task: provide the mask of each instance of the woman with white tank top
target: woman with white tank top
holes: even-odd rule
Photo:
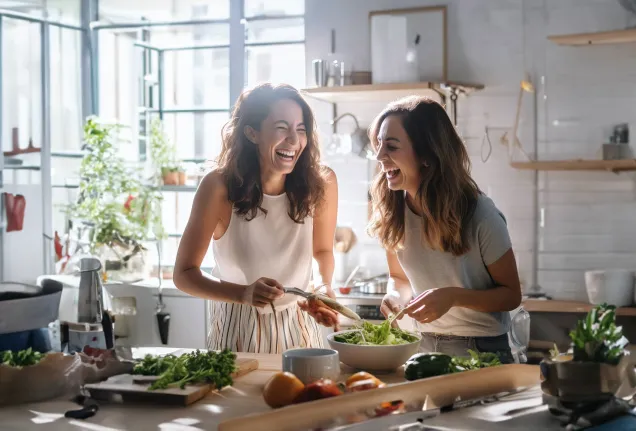
[[[318,324],[337,326],[338,316],[323,304],[310,308],[296,297],[283,292],[283,286],[308,290],[311,284],[313,260],[317,263],[318,273],[314,285],[321,285],[329,296],[334,297],[330,284],[334,268],[333,245],[337,213],[337,182],[333,172],[319,164],[319,151],[312,111],[297,90],[287,85],[262,84],[241,95],[223,132],[223,146],[216,168],[203,179],[195,197],[191,214],[178,250],[174,276],[175,285],[184,292],[210,300],[209,309],[208,348],[261,353],[279,353],[292,347],[323,347],[323,342]],[[201,271],[200,266],[212,240],[215,265],[211,277]]]

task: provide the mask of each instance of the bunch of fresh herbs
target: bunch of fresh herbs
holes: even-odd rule
[[[27,348],[29,349],[18,351],[19,352],[5,351],[0,353],[1,363],[8,366],[15,367],[22,367],[34,365],[40,362],[45,355],[37,351],[32,350],[32,348]]]
[[[623,335],[621,326],[616,326],[615,320],[616,312],[616,307],[605,304],[593,308],[587,315],[585,319],[579,320],[575,329],[569,333],[573,344],[573,361],[580,361],[604,363],[615,365],[620,361],[624,354],[628,342],[627,338]]]
[[[493,366],[502,365],[499,357],[496,353],[486,352],[478,352],[468,349],[469,357],[453,357],[450,366],[449,365],[450,372],[459,372],[479,369]]]
[[[134,366],[133,375],[158,376],[157,380],[150,385],[149,390],[164,389],[173,386],[179,386],[182,390],[187,384],[206,383],[213,384],[215,388],[220,389],[233,383],[231,375],[236,371],[236,355],[227,348],[221,352],[197,350],[191,353],[187,353],[180,356],[168,355],[163,357],[159,356],[147,355]]]

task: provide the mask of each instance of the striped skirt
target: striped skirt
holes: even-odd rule
[[[260,314],[255,307],[249,305],[209,301],[209,327],[207,341],[208,350],[220,350],[226,348],[236,352],[245,352],[275,354],[279,354],[290,348],[310,347],[317,348],[324,347],[322,334],[319,326],[314,319],[295,304],[281,311],[275,313]]]

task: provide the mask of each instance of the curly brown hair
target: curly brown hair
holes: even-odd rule
[[[376,151],[378,147],[378,134],[382,123],[388,116],[396,116],[400,118],[419,161],[423,162],[421,171],[421,183],[417,191],[416,201],[422,203],[422,217],[423,239],[429,246],[438,251],[451,252],[455,257],[465,253],[470,249],[469,238],[465,234],[467,225],[475,210],[480,190],[470,175],[471,163],[465,146],[443,107],[431,99],[423,97],[409,96],[391,103],[377,116],[369,130],[369,136]],[[385,249],[393,251],[401,248],[404,236],[406,200],[404,191],[393,191],[389,189],[387,178],[383,172],[379,172],[373,182],[371,194],[373,212],[368,228],[369,234],[378,238]]]
[[[285,191],[290,203],[288,215],[295,223],[303,223],[305,218],[314,215],[316,209],[324,199],[327,170],[320,164],[320,156],[315,119],[312,110],[302,96],[294,87],[285,84],[275,85],[268,83],[263,83],[243,92],[234,106],[230,120],[222,128],[222,150],[216,161],[216,168],[222,175],[228,191],[228,198],[237,214],[243,216],[249,221],[256,217],[259,212],[268,213],[262,206],[263,196],[261,180],[261,171],[257,146],[250,142],[244,133],[245,127],[249,126],[256,130],[260,130],[261,124],[269,114],[271,105],[279,100],[288,99],[296,102],[301,108],[307,133],[307,143],[292,172],[285,176]]]

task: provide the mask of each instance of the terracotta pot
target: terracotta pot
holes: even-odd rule
[[[178,185],[185,185],[186,183],[186,173],[183,171],[179,171],[178,173],[177,171],[178,177]]]
[[[164,185],[179,185],[179,172],[168,172],[163,174],[163,181]]]

